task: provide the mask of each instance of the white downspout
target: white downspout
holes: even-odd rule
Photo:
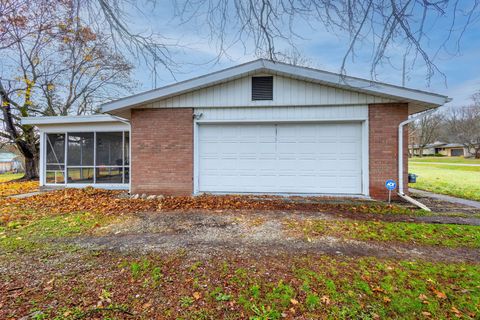
[[[128,125],[129,127],[129,177],[130,175],[129,182],[129,189],[128,191],[130,195],[131,193],[132,187],[131,189],[132,165],[131,166],[132,159],[131,154],[132,146],[131,141],[132,137],[131,122],[127,119],[118,116],[112,115],[111,114],[109,115],[115,118],[119,121]]]
[[[423,113],[408,119],[400,123],[398,129],[398,182],[399,180],[398,189],[398,195],[402,198],[410,202],[427,211],[432,211],[423,204],[405,194],[404,189],[404,182],[403,161],[404,161],[403,157],[404,153],[403,146],[403,130],[404,126],[412,122],[422,118],[436,111],[436,109],[432,109],[427,111]]]

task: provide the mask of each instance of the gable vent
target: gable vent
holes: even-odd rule
[[[273,100],[273,76],[260,76],[258,77],[252,77],[252,100]]]

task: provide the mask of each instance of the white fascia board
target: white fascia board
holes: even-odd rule
[[[323,84],[336,86],[355,91],[361,91],[376,95],[381,95],[408,100],[418,101],[433,105],[440,106],[452,100],[446,96],[434,93],[408,88],[393,85],[364,79],[352,77],[310,68],[294,66],[289,64],[277,63],[270,61],[264,61],[266,70],[273,70],[286,75],[295,75],[300,78],[311,81],[325,83]]]
[[[310,68],[296,66],[267,60],[260,59],[188,80],[123,98],[110,102],[101,105],[101,111],[106,112],[130,108],[142,104],[166,98],[238,78],[250,73],[259,72],[276,73],[305,80],[346,89],[347,90],[358,91],[374,95],[378,95],[400,100],[421,102],[432,107],[438,107],[452,100],[446,96],[437,94],[373,81],[354,77],[345,76],[338,74]]]
[[[24,125],[46,125],[83,123],[88,123],[111,122],[123,122],[128,120],[121,119],[117,117],[105,114],[99,115],[93,115],[71,116],[59,116],[37,117],[25,117],[21,118],[21,123]]]

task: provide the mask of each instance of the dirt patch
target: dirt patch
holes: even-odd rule
[[[186,254],[194,258],[209,258],[226,254],[233,254],[241,256],[262,256],[274,253],[298,255],[313,253],[352,256],[373,256],[382,258],[421,259],[436,261],[465,261],[476,262],[480,261],[480,250],[464,248],[449,248],[413,245],[398,243],[385,243],[349,240],[332,237],[324,237],[309,241],[289,235],[283,228],[283,219],[338,219],[334,215],[296,212],[255,213],[243,214],[238,213],[232,214],[225,213],[221,215],[202,212],[181,213],[173,212],[171,213],[156,213],[140,214],[119,224],[115,224],[99,230],[96,234],[68,240],[81,247],[92,250],[109,250],[129,253],[134,252],[146,253],[155,252],[173,253],[184,249]]]

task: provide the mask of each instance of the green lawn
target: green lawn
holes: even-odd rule
[[[285,223],[289,230],[300,232],[307,240],[316,237],[332,236],[340,238],[349,239],[402,242],[415,244],[443,246],[448,247],[469,247],[480,248],[480,230],[477,226],[446,224],[429,224],[397,222],[366,221],[340,220],[308,220],[300,221],[296,220],[292,221],[287,220]]]
[[[17,174],[11,173],[2,173],[4,174],[0,174],[0,183],[7,182],[13,180],[22,178],[25,175],[22,173],[15,173]]]
[[[480,164],[480,159],[466,159],[462,157],[416,157],[409,159],[409,163],[416,162],[429,162],[448,163],[455,163],[476,164]]]
[[[24,224],[11,224],[0,229],[0,247],[4,249],[0,264],[6,271],[0,274],[0,279],[5,285],[0,290],[0,319],[19,318],[24,315],[35,313],[34,319],[72,320],[77,319],[247,319],[255,320],[316,319],[477,319],[480,314],[480,267],[478,263],[415,261],[369,257],[289,254],[276,256],[253,257],[224,254],[220,257],[207,257],[193,260],[186,255],[187,249],[166,254],[118,254],[110,250],[89,251],[64,243],[69,237],[83,235],[107,225],[115,218],[83,213],[73,213],[68,215],[52,216]],[[440,247],[478,247],[479,232],[475,226],[442,225],[341,220],[285,221],[291,228],[308,237],[330,235],[365,240],[403,242],[433,245]],[[19,266],[28,263],[30,268]]]
[[[133,206],[149,200],[118,199],[117,194],[87,188],[80,193],[82,200],[71,192],[53,192],[22,200],[6,198],[0,200],[0,319],[48,319],[67,320],[90,319],[242,319],[261,320],[308,319],[480,319],[480,265],[476,254],[480,245],[480,230],[478,226],[343,219],[332,217],[328,220],[296,218],[281,219],[285,239],[304,239],[305,243],[325,237],[338,239],[340,246],[352,239],[363,240],[369,256],[357,256],[357,252],[337,254],[298,251],[296,244],[284,251],[273,245],[270,250],[258,251],[254,241],[237,251],[226,250],[222,242],[212,242],[219,254],[198,256],[189,246],[158,251],[149,251],[150,239],[171,235],[190,234],[184,228],[195,230],[206,222],[212,224],[212,216],[197,217],[173,228],[146,229],[130,228],[130,222],[140,218]],[[423,250],[432,245],[445,256],[455,254],[456,260],[431,260],[412,254],[411,259],[384,256],[385,251],[400,244]],[[269,220],[272,215],[265,215],[265,221],[251,216],[255,224],[245,224],[245,236],[258,229],[269,230],[277,220]],[[145,251],[120,251],[114,241],[132,242],[132,236],[144,242]],[[104,249],[80,245],[84,237],[108,242]],[[116,203],[110,211],[97,212],[92,202],[103,208],[108,204]],[[464,171],[455,168],[453,172],[480,174],[476,170]],[[357,210],[365,214],[368,206],[362,205]],[[145,217],[145,223],[152,224],[155,219]],[[383,211],[376,206],[371,213],[378,213]],[[131,213],[119,209],[123,206],[130,208]],[[218,229],[230,226],[218,222]],[[122,235],[114,230],[129,230]],[[217,239],[217,232],[212,232],[212,239]],[[218,215],[225,211],[212,209]],[[375,249],[373,243],[385,249]],[[329,240],[334,246],[337,240]]]
[[[410,187],[458,197],[480,201],[480,167],[464,166],[451,166],[447,164],[443,165],[422,163],[409,162],[409,172],[418,175],[416,183],[409,185]]]

